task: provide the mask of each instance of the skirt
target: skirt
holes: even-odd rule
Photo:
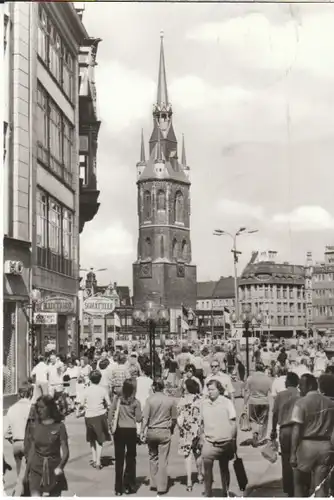
[[[106,414],[93,417],[85,417],[86,431],[86,442],[92,442],[97,441],[101,445],[107,441],[111,441],[111,437],[109,432],[107,416]]]

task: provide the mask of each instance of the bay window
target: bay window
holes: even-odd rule
[[[37,249],[37,265],[69,276],[73,275],[74,248],[73,231],[73,213],[42,190],[38,188],[37,193],[36,220],[36,231],[37,235],[36,239]]]

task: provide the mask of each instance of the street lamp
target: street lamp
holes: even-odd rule
[[[233,242],[233,246],[231,250],[233,254],[234,268],[234,276],[235,298],[235,312],[238,318],[239,316],[239,310],[238,287],[238,280],[237,269],[238,257],[242,252],[238,251],[236,247],[236,238],[242,234],[253,234],[258,232],[257,228],[252,230],[245,227],[240,227],[238,231],[234,234],[228,232],[224,230],[218,229],[214,229],[213,235],[218,236],[228,236],[232,238]]]
[[[23,306],[23,309],[27,317],[29,326],[28,339],[29,344],[31,348],[31,353],[32,361],[34,360],[36,353],[36,339],[35,320],[35,316],[36,308],[37,304],[41,302],[41,291],[33,286],[30,295],[30,303]]]
[[[262,313],[260,312],[256,314],[251,315],[251,310],[249,306],[247,306],[239,319],[236,313],[232,313],[231,317],[231,321],[235,324],[241,320],[243,327],[246,339],[246,364],[247,376],[249,376],[250,370],[249,347],[249,329],[251,325],[254,336],[254,329],[257,324],[260,325],[263,319]]]
[[[169,320],[169,315],[167,310],[162,304],[158,304],[152,301],[147,301],[143,309],[138,309],[134,310],[133,315],[134,321],[142,325],[147,325],[149,337],[150,363],[150,369],[152,378],[155,378],[156,371],[155,360],[155,344],[156,326],[162,326],[167,324]]]

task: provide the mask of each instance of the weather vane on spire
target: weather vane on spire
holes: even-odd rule
[[[160,38],[163,39],[164,37],[164,31],[162,28],[160,31]]]

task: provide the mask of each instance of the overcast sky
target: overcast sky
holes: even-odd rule
[[[114,281],[132,287],[132,264],[135,260],[138,234],[136,178],[136,163],[139,159],[141,127],[144,131],[147,154],[152,125],[152,105],[155,101],[160,43],[159,33],[163,28],[169,98],[173,107],[174,129],[181,147],[182,132],[185,134],[187,161],[191,169],[191,224],[192,254],[199,280],[216,280],[222,275],[231,275],[233,268],[230,239],[213,237],[212,230],[218,227],[232,232],[243,226],[259,229],[257,234],[240,237],[238,247],[241,252],[240,271],[250,258],[252,250],[277,250],[282,261],[304,264],[306,251],[312,251],[317,261],[322,259],[325,244],[334,244],[334,28],[334,4],[268,4],[236,5],[228,4],[108,3],[86,4],[83,20],[90,35],[102,38],[98,51],[96,73],[99,112],[102,123],[99,136],[97,170],[101,205],[95,220],[86,224],[81,239],[81,267],[107,267],[109,271],[99,274],[102,282]]]

